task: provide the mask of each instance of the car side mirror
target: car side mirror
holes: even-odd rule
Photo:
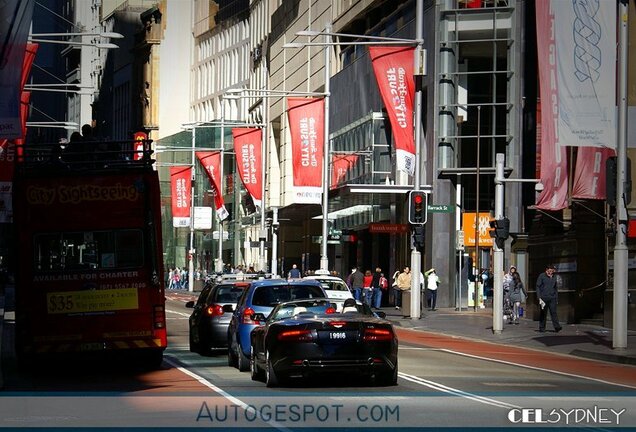
[[[234,309],[232,305],[230,304],[225,304],[227,305],[223,305],[222,310],[223,308],[223,312],[226,312],[230,313],[234,312]]]
[[[195,302],[193,301],[189,301],[185,303],[185,307],[188,308],[194,308],[194,306]]]
[[[385,319],[386,317],[386,313],[382,311],[375,312],[375,314],[380,318]]]

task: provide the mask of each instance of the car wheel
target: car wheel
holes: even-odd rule
[[[237,343],[237,366],[239,371],[244,372],[249,370],[250,366],[250,360],[243,352],[240,343]]]
[[[251,348],[250,365],[251,379],[255,381],[259,381],[262,380],[262,371],[259,370],[257,363],[256,354],[254,351],[253,345]]]
[[[198,344],[197,344],[194,342],[192,334],[190,334],[189,339],[189,348],[190,352],[197,353],[199,352],[199,349]]]
[[[275,387],[279,385],[279,381],[274,370],[271,362],[269,350],[266,353],[266,359],[265,382],[267,387]]]
[[[383,386],[393,386],[397,385],[398,377],[398,369],[396,364],[392,371],[382,374],[375,374],[375,381],[376,385]]]
[[[235,353],[233,348],[231,339],[228,339],[228,345],[227,360],[228,366],[233,367],[237,367],[237,362]]]

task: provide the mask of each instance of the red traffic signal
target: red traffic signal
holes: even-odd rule
[[[414,224],[425,224],[427,215],[427,194],[422,191],[410,191],[408,197],[408,217],[409,223]]]

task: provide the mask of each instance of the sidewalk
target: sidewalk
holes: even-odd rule
[[[545,333],[538,333],[538,322],[527,318],[521,318],[519,325],[504,324],[502,334],[493,334],[492,329],[492,309],[464,309],[460,312],[450,308],[442,308],[435,311],[423,311],[422,316],[418,321],[403,317],[402,312],[389,307],[381,308],[393,324],[405,328],[449,335],[474,341],[478,340],[575,356],[584,358],[632,365],[636,365],[636,331],[628,331],[627,350],[612,349],[612,329],[597,326],[580,324],[566,324],[558,334],[554,332],[549,319]]]

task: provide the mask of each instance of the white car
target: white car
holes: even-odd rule
[[[345,281],[341,278],[329,275],[315,274],[302,278],[305,279],[309,279],[318,280],[321,284],[326,293],[327,297],[337,304],[337,310],[340,311],[345,300],[349,298],[354,298],[352,293]]]

